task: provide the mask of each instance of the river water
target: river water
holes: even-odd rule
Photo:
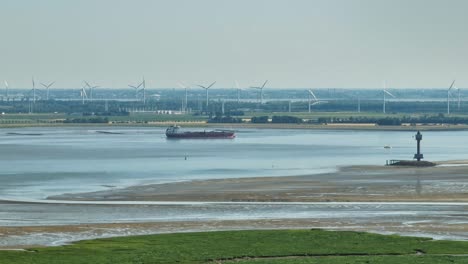
[[[104,127],[73,128],[38,128],[0,129],[0,198],[19,199],[42,199],[48,196],[57,194],[83,192],[143,184],[182,181],[186,180],[239,177],[303,175],[334,171],[338,166],[363,164],[382,165],[389,159],[411,159],[415,151],[414,132],[390,131],[336,131],[257,129],[240,129],[237,133],[237,138],[232,140],[219,139],[215,140],[167,140],[164,135],[164,128],[112,128]],[[464,143],[468,137],[468,131],[423,132],[422,150],[428,160],[468,159],[468,152]],[[120,134],[103,134],[98,131],[114,132]],[[384,149],[384,145],[390,145],[392,149]]]

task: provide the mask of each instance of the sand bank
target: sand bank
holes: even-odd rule
[[[423,202],[468,202],[468,165],[468,161],[451,161],[442,164],[457,164],[457,166],[443,166],[424,168],[377,166],[354,166],[340,168],[339,172],[312,175],[281,177],[266,177],[202,180],[162,184],[155,184],[87,193],[67,194],[49,197],[54,200],[105,201],[199,201],[226,202],[230,201],[243,202],[400,202],[404,201]]]

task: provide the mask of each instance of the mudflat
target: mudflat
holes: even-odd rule
[[[438,162],[439,166],[422,168],[410,167],[380,166],[353,166],[340,168],[337,172],[311,175],[280,177],[265,177],[201,180],[161,184],[154,184],[87,193],[67,194],[49,197],[48,199],[57,200],[102,201],[200,201],[223,202],[232,201],[241,202],[403,202],[468,202],[468,161],[450,161],[448,162]]]

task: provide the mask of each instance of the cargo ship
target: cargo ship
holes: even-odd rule
[[[225,130],[202,131],[181,131],[179,126],[174,125],[166,129],[166,138],[181,139],[216,139],[220,138],[221,139],[231,139],[235,138],[235,131]]]

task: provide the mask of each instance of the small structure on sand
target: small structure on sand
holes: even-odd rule
[[[415,138],[417,142],[417,153],[415,154],[413,159],[415,159],[419,162],[420,161],[424,158],[422,153],[420,153],[420,142],[422,139],[422,135],[419,130],[415,136]]]
[[[436,164],[432,162],[426,161],[421,161],[424,157],[422,153],[421,152],[421,147],[420,142],[422,139],[422,134],[418,130],[415,136],[415,138],[417,142],[417,152],[418,153],[414,154],[413,160],[393,160],[387,161],[387,165],[396,166],[409,166],[422,167],[426,167],[435,166]]]

